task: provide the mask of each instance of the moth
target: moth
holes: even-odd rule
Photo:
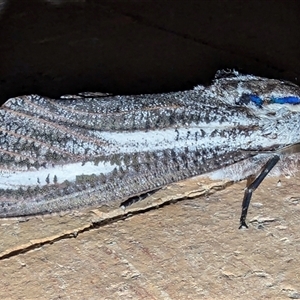
[[[219,71],[210,86],[197,86],[192,90],[158,94],[119,96],[97,93],[86,93],[75,96],[65,96],[55,100],[35,95],[28,95],[10,99],[0,108],[0,217],[10,217],[43,214],[104,205],[129,205],[135,197],[158,189],[168,184],[194,176],[208,173],[211,178],[228,178],[236,181],[248,178],[242,208],[240,227],[248,227],[245,222],[252,193],[270,171],[277,173],[289,171],[298,166],[300,146],[300,87],[288,82],[241,74],[235,71],[229,72]]]

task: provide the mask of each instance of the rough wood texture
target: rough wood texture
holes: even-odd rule
[[[278,184],[278,178],[268,178],[256,192],[249,216],[250,230],[238,230],[238,219],[245,182],[230,186],[209,196],[182,201],[143,213],[78,234],[76,238],[65,238],[0,261],[0,297],[8,299],[189,299],[279,299],[298,299],[300,295],[299,272],[300,257],[299,208],[299,177],[289,179],[281,177],[281,184]],[[37,237],[39,230],[44,236],[62,235],[68,229],[81,227],[85,216],[66,216],[56,217],[51,225],[46,218],[37,218],[24,222],[18,222],[14,219],[1,220],[2,230],[11,230],[2,241],[11,239],[16,243],[25,233],[29,242],[30,237]],[[179,196],[181,189],[192,192],[203,179],[191,179],[165,191],[171,198],[175,188],[175,195]],[[77,222],[76,226],[71,225],[71,218]]]

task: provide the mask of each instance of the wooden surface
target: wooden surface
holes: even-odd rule
[[[228,186],[224,190],[216,191],[222,187],[222,183],[210,183],[200,177],[167,187],[132,208],[137,213],[122,220],[113,220],[93,228],[92,223],[113,215],[104,214],[96,210],[56,216],[50,216],[18,220],[14,219],[1,219],[1,226],[0,295],[2,299],[239,299],[300,299],[300,245],[299,196],[298,177],[289,179],[282,177],[279,184],[277,178],[268,178],[255,194],[250,208],[248,220],[250,226],[249,230],[238,230],[244,182]],[[155,203],[159,204],[172,199],[201,194],[205,195],[156,208]],[[117,210],[112,213],[116,217],[121,212]],[[143,212],[147,206],[153,208]]]

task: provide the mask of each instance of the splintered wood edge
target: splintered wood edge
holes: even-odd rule
[[[207,184],[200,185],[195,179],[190,179],[181,182],[172,184],[139,202],[136,203],[130,206],[125,209],[119,208],[112,210],[108,212],[103,212],[98,209],[91,210],[90,212],[94,214],[92,221],[95,224],[102,222],[106,220],[113,219],[130,214],[137,213],[160,207],[167,203],[174,202],[185,199],[189,199],[205,195],[209,195],[219,190],[224,189],[232,183],[231,181],[225,181],[211,182]]]
[[[135,214],[142,213],[146,211],[160,207],[168,203],[180,201],[180,200],[193,198],[205,195],[209,195],[219,190],[223,190],[228,186],[232,184],[232,182],[228,180],[218,181],[213,181],[200,176],[199,177],[193,178],[169,185],[163,189],[159,190],[154,194],[130,206],[125,209],[121,208],[116,208],[104,213],[99,209],[86,210],[83,214],[87,215],[86,223],[81,226],[67,230],[63,230],[59,233],[41,238],[32,239],[27,242],[15,245],[0,252],[0,260],[11,257],[18,254],[30,251],[46,244],[51,244],[62,239],[70,238],[74,238],[80,233],[121,219],[127,218]]]

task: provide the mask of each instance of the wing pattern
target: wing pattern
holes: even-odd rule
[[[300,122],[299,104],[300,94],[299,87],[290,83],[247,75],[242,75],[235,72],[222,77],[218,76],[209,87],[197,86],[193,90],[160,94],[124,96],[99,95],[70,96],[55,100],[35,95],[22,96],[10,99],[0,108],[0,216],[5,217],[48,213],[91,206],[119,204],[127,199],[189,177],[220,170],[237,164],[241,170],[239,175],[232,176],[234,180],[245,178],[258,166],[269,159],[271,154],[285,147],[299,142]]]

